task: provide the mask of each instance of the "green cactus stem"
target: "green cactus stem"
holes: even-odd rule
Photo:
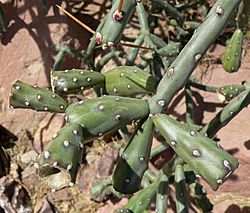
[[[217,91],[219,95],[220,100],[223,102],[227,102],[231,100],[238,95],[243,91],[245,90],[245,86],[243,85],[225,85],[221,87],[220,86]]]
[[[150,157],[152,158],[156,156],[161,153],[170,148],[171,147],[167,144],[169,143],[163,143],[151,149]]]
[[[150,34],[150,37],[153,43],[157,48],[158,49],[160,49],[168,45],[162,38],[154,34]]]
[[[74,70],[56,71],[51,71],[51,83],[52,89],[55,93],[62,94],[67,94],[72,93],[79,92],[83,90],[88,89],[94,86],[104,85],[105,79],[104,75],[98,72],[90,71],[89,70],[73,69]]]
[[[164,174],[162,174],[160,178],[157,192],[156,197],[156,212],[159,213],[166,213],[167,211],[167,205],[168,191],[169,183],[168,176]]]
[[[184,24],[184,29],[187,30],[196,30],[200,25],[200,23],[199,22],[191,21],[185,21]]]
[[[52,140],[38,158],[37,160],[39,175],[42,177],[44,177],[48,185],[53,189],[58,190],[64,187],[72,185],[75,181],[78,170],[82,159],[83,149],[83,139],[84,141],[83,133],[81,125],[75,123],[67,125],[54,135]]]
[[[36,86],[32,86],[28,84],[24,83],[20,81],[16,81],[12,87],[12,92],[10,96],[10,101],[9,101],[11,109],[12,108],[18,108],[33,109],[37,111],[59,112],[64,112],[67,106],[67,103],[61,97],[49,90],[44,88],[40,88]]]
[[[98,98],[85,100],[69,106],[66,111],[66,116],[68,123],[76,122],[82,125],[84,128],[85,143],[91,140],[96,137],[101,136],[106,133],[112,131],[116,130],[123,127],[127,124],[134,120],[140,119],[145,117],[149,114],[149,110],[148,105],[146,101],[132,98],[127,98],[115,96],[103,96]]]
[[[184,3],[179,2],[179,4],[176,4],[175,7],[178,11],[182,11],[188,8],[196,5],[200,3],[200,0],[195,0],[191,1],[183,2]]]
[[[152,36],[151,36],[149,27],[146,12],[144,6],[142,2],[139,2],[136,8],[137,13],[139,22],[139,24],[140,22],[141,32],[144,36],[144,40],[143,45],[148,48],[152,48],[150,49],[144,49],[144,55],[151,55],[149,56],[153,57],[153,51],[151,51],[155,49],[155,46],[152,40]]]
[[[118,208],[120,209],[117,209],[113,212],[116,213],[134,213],[134,212],[128,209],[122,208]]]
[[[127,206],[126,204],[125,208],[130,210],[134,213],[140,213],[147,209],[152,201],[156,194],[157,189],[158,185],[158,183],[153,183],[148,186],[149,187],[144,188],[138,192],[138,194],[129,199]]]
[[[137,4],[136,0],[128,0],[124,1],[122,7],[122,9],[119,13],[118,9],[120,2],[121,1],[117,0],[113,4],[111,9],[107,15],[106,18],[105,23],[104,23],[102,28],[96,34],[96,41],[98,44],[102,44],[102,48],[105,49],[109,46],[112,46],[119,43],[126,25],[134,11]]]
[[[184,21],[184,18],[182,16],[175,7],[170,4],[167,0],[155,0],[153,1],[152,2],[154,7],[163,8],[167,15],[170,15],[175,18],[179,26],[182,26]]]
[[[152,141],[153,123],[151,119],[148,119],[142,126],[140,125],[138,129],[125,149],[122,154],[118,162],[113,175],[113,185],[115,190],[124,194],[131,194],[139,190],[141,185],[141,181],[145,171],[147,170],[149,161]]]
[[[182,27],[180,27],[175,19],[171,19],[169,22],[169,24],[175,28],[176,34],[176,40],[180,41],[184,38],[188,36],[189,32]]]
[[[57,54],[55,58],[55,60],[53,66],[53,70],[60,70],[61,68],[62,62],[64,58],[65,54],[66,53],[62,50],[60,50]]]
[[[95,198],[99,197],[102,193],[107,187],[112,186],[112,179],[110,176],[107,180],[103,181],[96,185],[92,187],[91,187],[90,191],[91,195]]]
[[[68,54],[73,57],[77,57],[84,58],[84,54],[81,52],[77,50],[64,45],[63,45],[60,44],[55,46],[55,50],[58,52],[56,56],[55,61],[53,66],[53,70],[61,70],[61,65],[64,58],[65,54]]]
[[[192,182],[194,183],[189,184],[189,188],[190,188],[191,195],[194,199],[194,203],[201,209],[203,213],[210,212],[213,210],[213,205],[209,200],[207,197],[207,192],[204,187],[200,184],[196,182]]]
[[[85,62],[88,66],[89,69],[94,69],[95,65],[94,66],[95,62],[95,58],[94,55],[96,44],[96,34],[94,34],[90,40],[90,41],[87,48],[84,61],[85,61]],[[99,32],[102,28],[105,22],[106,18],[105,16],[101,21],[96,30],[96,32]]]
[[[7,31],[7,21],[4,13],[3,6],[3,5],[0,1],[0,38],[3,36],[1,35]]]
[[[139,2],[136,8],[136,13],[137,11],[138,18],[140,25],[142,34],[146,34],[151,35],[149,34],[150,30],[149,32],[149,27],[147,19],[146,12],[144,6],[142,2]]]
[[[111,58],[116,57],[123,57],[125,53],[121,51],[115,51],[117,50],[113,48],[112,50],[111,48],[111,51],[103,56],[102,57],[97,63],[96,65],[96,69],[94,69],[98,72],[100,72],[104,66],[105,65],[108,63]]]
[[[188,213],[189,211],[189,202],[188,195],[185,178],[184,170],[182,165],[178,164],[175,168],[175,175],[174,179],[175,185],[175,193],[176,201],[175,199],[176,207],[176,212],[179,213]]]
[[[242,52],[243,38],[243,33],[241,29],[236,29],[234,33],[227,46],[227,48],[224,54],[223,59],[223,67],[225,70],[226,71],[230,73],[237,72],[241,65]]]
[[[190,86],[190,85],[188,82],[185,86],[185,94],[186,110],[186,123],[190,125],[190,124],[194,124],[194,112],[193,107],[192,92]]]
[[[162,112],[172,99],[176,92],[180,90],[183,86],[197,65],[199,61],[217,37],[222,31],[227,24],[229,19],[231,15],[235,9],[239,4],[242,0],[227,1],[229,0],[218,0],[214,5],[207,16],[203,22],[196,31],[193,36],[182,50],[170,67],[168,69],[159,84],[156,93],[149,101],[150,110],[151,114],[156,114]]]
[[[168,43],[168,44],[157,51],[158,54],[164,57],[164,56],[169,57],[176,57],[179,53],[179,51],[180,43],[176,42],[172,42]]]
[[[250,9],[250,1],[248,0],[243,0],[240,5],[238,10],[237,17],[237,24],[238,28],[242,30],[244,34],[246,33],[249,21]]]
[[[160,114],[153,117],[153,121],[156,127],[170,145],[174,150],[178,156],[186,162],[195,173],[200,175],[211,187],[213,190],[217,190],[220,184],[222,184],[229,175],[237,168],[239,164],[237,160],[232,156],[226,152],[220,147],[217,146],[217,144],[207,137],[186,125],[176,121],[164,114]]]
[[[106,81],[105,80],[106,89],[107,93],[111,95],[127,96],[132,97],[133,97],[139,94],[144,94],[153,93],[156,89],[157,85],[159,81],[156,78],[142,70],[136,67],[128,66],[121,66],[113,69],[105,73]]]
[[[189,79],[188,84],[190,84],[190,86],[194,87],[194,88],[208,92],[216,93],[217,92],[219,88],[217,87],[204,85],[200,83],[190,80]]]
[[[128,54],[127,55],[126,63],[125,64],[126,66],[130,66],[134,64],[135,61],[137,56],[140,49],[138,48],[131,48]],[[141,46],[143,44],[144,38],[145,37],[143,33],[139,35],[134,42],[134,45],[139,46]]]
[[[246,90],[242,91],[239,95],[234,98],[217,114],[216,115],[207,125],[205,125],[201,131],[202,134],[206,134],[205,133],[209,136],[207,137],[213,138],[219,130],[228,124],[242,109],[250,104],[250,88],[248,87],[247,86]]]

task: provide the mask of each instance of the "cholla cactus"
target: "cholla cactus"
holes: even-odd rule
[[[239,161],[225,151],[212,139],[216,133],[232,119],[241,109],[249,104],[249,95],[250,91],[249,84],[224,86],[213,90],[222,94],[229,103],[213,120],[203,127],[194,124],[192,114],[192,96],[191,87],[195,85],[188,81],[189,77],[210,46],[223,30],[234,11],[240,4],[241,0],[218,0],[183,49],[179,54],[180,42],[166,44],[162,39],[152,34],[146,17],[146,13],[142,2],[134,0],[123,1],[115,0],[112,7],[95,32],[81,23],[86,28],[94,34],[84,57],[89,66],[89,70],[76,69],[51,72],[51,83],[52,91],[36,87],[17,81],[13,86],[10,104],[12,108],[28,108],[40,111],[60,112],[66,114],[66,125],[56,134],[37,160],[37,165],[40,175],[46,178],[51,187],[58,189],[67,186],[72,185],[76,178],[78,168],[81,162],[84,144],[109,132],[125,128],[130,122],[139,121],[137,127],[122,153],[112,176],[112,184],[114,189],[124,194],[132,194],[139,191],[137,195],[133,196],[125,207],[118,211],[141,212],[149,207],[152,200],[156,199],[156,207],[158,212],[166,212],[169,184],[174,184],[176,192],[176,206],[177,212],[188,212],[189,205],[187,185],[191,191],[197,205],[204,211],[212,210],[212,206],[207,198],[205,190],[196,182],[196,178],[203,178],[215,191],[230,176],[239,165]],[[96,45],[102,45],[102,49],[112,48],[125,43],[120,41],[125,28],[136,8],[141,28],[140,34],[133,44],[125,44],[132,48],[127,55],[126,66],[116,67],[104,73],[95,71],[95,64],[92,57]],[[187,117],[187,123],[183,124],[164,114],[165,110],[175,94],[185,86],[186,91]],[[224,61],[230,62],[230,71],[235,71],[240,67],[239,59],[241,52],[242,34],[241,30],[236,30],[232,40],[233,60],[227,60],[232,53],[226,52]],[[148,167],[151,156],[168,149],[176,154],[171,155],[170,159],[158,174],[153,173]],[[77,93],[90,88],[95,88],[98,94],[106,94],[97,98],[81,100],[76,103],[68,103],[62,98],[68,94]],[[166,12],[171,14],[177,21],[176,27],[185,31],[182,27],[184,20],[178,10],[164,0],[157,1]],[[155,127],[165,139],[165,145],[154,151],[150,150]],[[116,49],[112,49],[99,64],[98,71],[115,53]],[[130,65],[135,65],[135,60],[138,56],[138,47],[145,51],[140,55],[142,62],[139,67]],[[95,197],[107,186],[112,185],[110,180],[108,184],[102,184],[93,191]],[[157,8],[153,0],[149,7],[153,10]],[[197,192],[196,187],[200,187],[201,191]],[[64,10],[71,17],[73,16]],[[240,37],[241,41],[237,42]]]

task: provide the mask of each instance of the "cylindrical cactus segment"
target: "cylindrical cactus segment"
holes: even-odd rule
[[[239,165],[238,160],[226,152],[220,147],[212,140],[200,133],[186,125],[176,121],[168,116],[163,114],[160,114],[153,117],[153,121],[156,127],[166,140],[171,146],[179,157],[185,161],[195,173],[200,175],[211,187],[213,190],[217,190],[220,184],[222,184],[225,180]]]
[[[6,32],[7,30],[7,22],[4,12],[1,1],[0,4],[0,39],[2,35],[1,34]]]
[[[242,30],[244,34],[246,33],[249,21],[250,7],[250,0],[243,0],[240,5],[238,10],[237,17],[237,24],[238,28]]]
[[[167,43],[160,37],[156,35],[152,34],[149,35],[151,40],[158,50],[159,49],[160,49],[168,45],[167,44]]]
[[[37,162],[39,166],[39,175],[42,177],[46,177],[47,182],[52,188],[59,189],[63,187],[68,186],[74,182],[75,182],[76,176],[82,159],[83,149],[83,142],[84,138],[83,135],[82,126],[76,123],[71,124],[67,125],[54,135],[52,140],[38,158]],[[58,177],[62,176],[65,177],[66,174],[68,174],[66,179],[61,179]]]
[[[189,185],[191,195],[194,199],[195,204],[203,211],[201,212],[211,212],[213,209],[213,205],[209,200],[206,195],[207,195],[207,193],[204,187],[200,184],[196,182],[194,182]]]
[[[101,43],[104,49],[109,46],[119,43],[120,40],[123,32],[130,18],[134,11],[137,4],[136,0],[127,0],[123,2],[122,9],[120,13],[118,10],[120,0],[116,0],[113,5],[111,9],[107,15],[106,18],[104,25],[98,33],[97,36],[102,38],[100,39],[95,39],[98,40],[100,44]]]
[[[216,91],[219,93],[219,98],[223,101],[221,102],[229,101],[238,95],[243,91],[245,90],[245,86],[243,85],[225,85],[221,87]]]
[[[230,73],[237,72],[241,65],[242,52],[243,38],[243,33],[241,29],[236,29],[234,33],[227,46],[227,48],[224,54],[223,59],[223,66],[225,70],[226,71]]]
[[[144,94],[153,93],[156,89],[159,80],[154,77],[151,75],[136,67],[128,66],[121,66],[113,69],[105,73],[106,80],[105,84],[107,93],[111,95],[127,96],[132,97],[139,94]]]
[[[227,1],[229,0],[218,0],[214,5],[207,16],[202,24],[201,24],[192,37],[168,69],[159,84],[157,88],[157,92],[149,101],[150,113],[153,114],[161,113],[164,109],[170,102],[174,96],[184,85],[202,57],[210,46],[228,23],[228,21],[235,8],[236,8],[242,0]]]
[[[12,92],[11,94],[9,103],[11,108],[24,108],[33,109],[37,111],[61,112],[64,112],[67,106],[67,102],[64,101],[61,97],[49,90],[44,88],[40,88],[36,86],[32,86],[28,84],[24,83],[20,81],[16,81],[12,87]]]
[[[162,174],[160,178],[157,192],[156,197],[156,212],[159,213],[166,213],[167,211],[167,202],[168,194],[169,180],[167,175],[163,174]]]
[[[88,89],[92,87],[100,85],[104,85],[105,81],[105,79],[104,75],[98,72],[90,71],[89,70],[73,69],[74,70],[56,71],[51,71],[51,83],[52,89],[55,93],[62,94],[67,94],[72,93],[79,92],[83,90]]]
[[[68,122],[71,123],[76,122],[80,124],[84,127],[84,131],[89,133],[84,134],[85,138],[85,142],[91,140],[95,137],[101,136],[106,133],[112,131],[116,130],[123,127],[127,124],[134,120],[140,119],[145,117],[149,114],[149,110],[148,105],[146,101],[132,98],[127,98],[115,96],[103,96],[98,98],[85,100],[69,106],[66,111],[66,117]]]
[[[202,128],[201,133],[204,134],[206,133],[210,138],[214,137],[218,131],[229,123],[242,109],[250,104],[250,89],[245,83],[246,87],[245,85],[246,90],[242,91],[239,95],[234,98],[218,113],[216,115],[209,123]]]
[[[104,180],[98,184],[92,187],[91,186],[90,192],[92,196],[92,197],[96,198],[100,196],[103,192],[106,189],[110,186],[112,186],[112,178],[110,177],[106,180]]]
[[[179,51],[180,43],[170,42],[172,43],[169,43],[165,46],[158,50],[157,53],[162,56],[171,57],[176,57],[178,55]]]
[[[118,208],[120,209],[117,209],[113,212],[116,213],[134,213],[134,212],[128,209],[122,208]]]
[[[153,121],[149,119],[142,125],[140,125],[138,129],[125,149],[122,154],[118,162],[113,175],[113,185],[115,190],[124,194],[131,194],[139,190],[141,185],[142,178],[146,169],[147,171],[150,155],[150,151],[152,143]]]
[[[144,188],[137,193],[139,194],[134,195],[128,202],[128,203],[125,207],[125,208],[130,210],[134,213],[140,213],[147,209],[152,201],[153,201],[154,196],[155,197],[158,185],[158,183],[157,182],[150,184],[148,187]]]
[[[175,185],[176,208],[176,212],[179,213],[188,213],[189,211],[189,205],[188,194],[186,186],[185,176],[183,166],[178,164],[175,168],[175,175],[174,179]]]

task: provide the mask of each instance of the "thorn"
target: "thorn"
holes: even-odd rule
[[[72,19],[84,28],[91,33],[95,35],[97,33],[89,27],[78,19],[64,9],[58,5],[56,5],[57,7]]]
[[[117,13],[121,13],[122,12],[122,8],[124,1],[125,0],[120,0],[117,11],[119,12]]]

